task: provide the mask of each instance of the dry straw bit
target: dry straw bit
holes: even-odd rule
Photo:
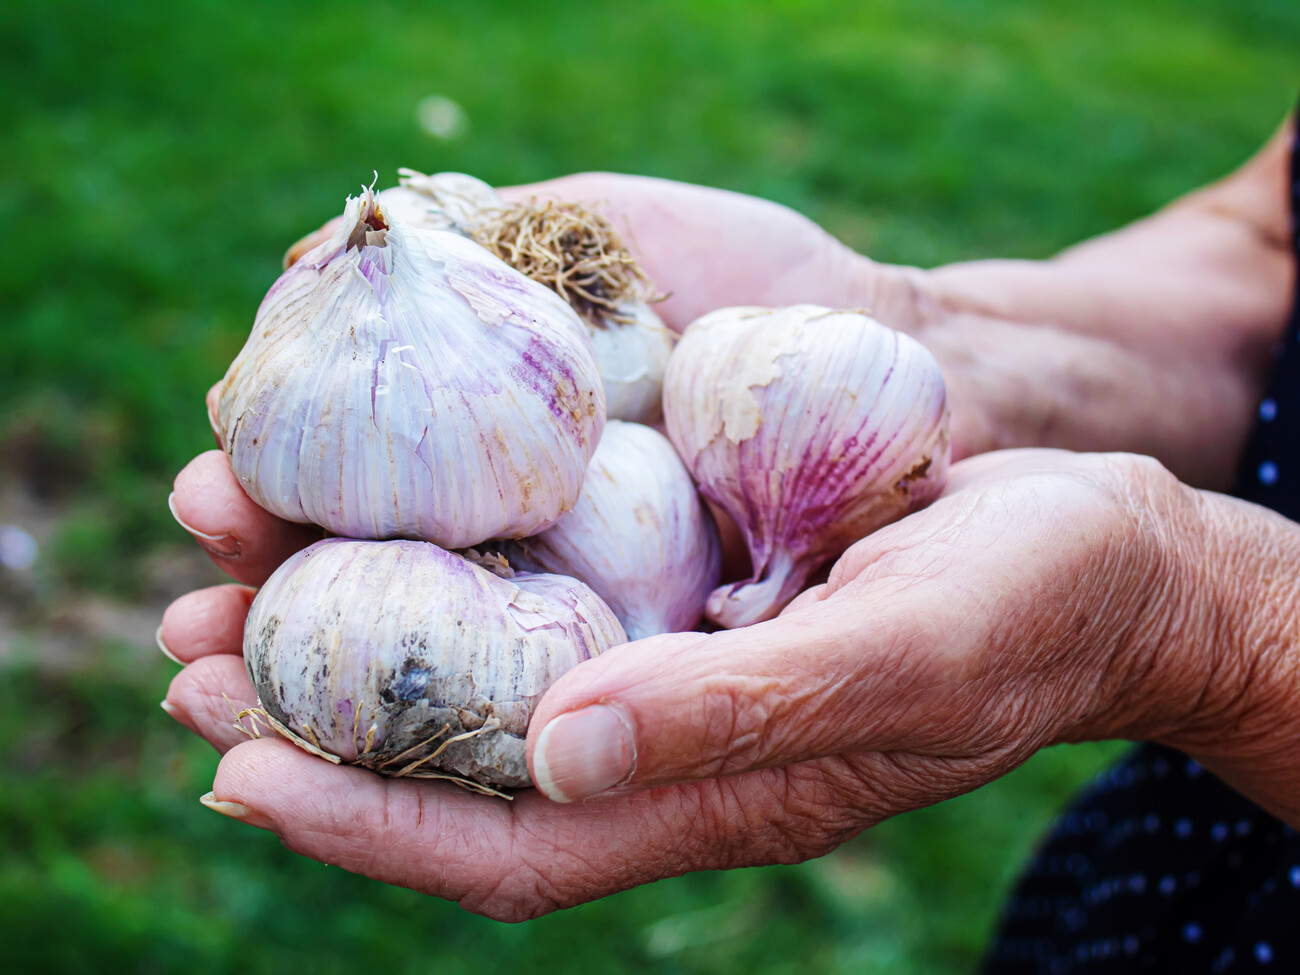
[[[446,738],[421,756],[420,752],[430,748],[450,730],[449,724],[429,738],[396,755],[382,759],[372,751],[376,729],[373,723],[367,730],[364,747],[356,761],[344,763],[338,756],[322,750],[309,724],[304,726],[307,737],[297,734],[259,706],[240,709],[227,697],[226,702],[235,715],[234,727],[250,739],[261,739],[263,723],[278,735],[311,754],[334,764],[349,764],[367,768],[386,776],[412,778],[445,780],[474,793],[512,800],[512,795],[455,774],[431,770],[422,766],[437,759],[450,745],[500,728],[496,719],[489,720],[481,728]],[[359,732],[360,710],[359,706],[354,719],[354,735]],[[396,769],[391,767],[406,758],[411,760]]]

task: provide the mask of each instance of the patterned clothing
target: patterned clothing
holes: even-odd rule
[[[1251,971],[1300,972],[1300,835],[1233,791],[1185,756],[1166,748],[1144,744],[1100,778],[1059,818],[1005,907],[1000,929],[984,965],[984,975],[1125,975],[1142,971],[1183,975]],[[1275,377],[1259,406],[1257,427],[1243,459],[1236,495],[1300,521],[1300,300],[1276,358]],[[1294,247],[1300,268],[1300,145],[1293,145],[1291,174]]]

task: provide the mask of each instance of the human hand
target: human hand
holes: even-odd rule
[[[696,318],[721,307],[744,305],[777,307],[809,302],[835,308],[864,308],[884,324],[917,337],[939,356],[948,382],[953,456],[959,458],[989,447],[989,422],[969,395],[962,355],[949,355],[931,320],[938,308],[927,296],[927,274],[919,269],[876,262],[854,252],[809,219],[785,206],[743,194],[656,178],[608,173],[583,173],[531,185],[499,189],[503,199],[552,198],[591,205],[607,216],[638,258],[652,283],[668,297],[653,306],[668,326],[680,332]],[[334,220],[292,245],[284,258],[287,266],[332,234]]]
[[[667,323],[680,330],[700,314],[728,305],[778,306],[806,302],[844,308],[866,308],[883,323],[921,340],[941,364],[948,388],[953,457],[1019,446],[1052,446],[1085,451],[1121,450],[1154,455],[1190,484],[1221,488],[1229,484],[1259,401],[1273,348],[1285,324],[1294,269],[1286,227],[1290,133],[1288,123],[1257,157],[1232,176],[1132,226],[1077,246],[1050,261],[976,261],[926,270],[876,263],[849,250],[811,222],[787,208],[742,195],[658,179],[595,173],[501,191],[507,197],[549,196],[598,204],[628,238],[653,281],[672,296],[659,307]],[[289,262],[322,240],[330,225],[289,249]]]
[[[1292,528],[1246,506],[1218,507],[1145,459],[1012,451],[955,465],[949,490],[936,504],[862,540],[837,563],[827,583],[808,591],[774,621],[724,633],[665,635],[616,648],[570,672],[546,695],[529,729],[530,769],[545,791],[526,790],[508,804],[468,795],[447,784],[384,779],[359,769],[333,766],[278,740],[242,741],[228,707],[254,703],[240,657],[242,620],[253,591],[230,585],[181,597],[164,617],[161,639],[185,665],[166,697],[176,716],[224,753],[209,802],[218,810],[274,832],[296,852],[458,902],[468,910],[516,921],[685,871],[804,860],[822,854],[879,820],[968,791],[1006,772],[1047,743],[1119,736],[1154,738],[1182,745],[1257,784],[1241,755],[1286,755],[1269,742],[1300,740],[1293,725],[1259,703],[1300,698],[1288,668],[1264,665],[1278,642],[1250,623],[1253,572],[1234,562],[1224,532],[1292,560],[1280,533]],[[268,531],[246,538],[242,558],[269,571],[293,542]],[[1300,813],[1275,791],[1261,797],[1278,812]],[[605,797],[591,802],[552,802],[551,798]]]
[[[911,277],[916,270],[876,264],[852,251],[806,217],[786,207],[752,196],[657,178],[608,173],[582,173],[531,185],[501,188],[498,193],[507,201],[547,198],[583,203],[604,213],[633,249],[652,282],[668,297],[654,307],[666,323],[679,332],[696,318],[717,308],[736,305],[781,306],[804,302],[839,308],[866,307],[898,329],[907,327],[915,321]],[[330,236],[337,218],[293,244],[285,255],[286,267]]]

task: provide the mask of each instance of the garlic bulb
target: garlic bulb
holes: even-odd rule
[[[588,584],[616,614],[631,639],[692,629],[700,620],[706,598],[719,580],[720,549],[716,527],[685,467],[667,439],[647,426],[610,420],[591,462],[577,505],[548,530],[534,537],[502,545],[500,551],[515,568],[570,575]]]
[[[567,279],[573,269],[566,248],[547,242],[541,246],[562,262],[554,266],[538,265],[532,252],[524,256],[516,246],[517,238],[497,248],[500,227],[515,228],[517,221],[529,222],[529,243],[537,239],[537,229],[554,228],[554,214],[578,217],[559,229],[560,234],[572,233],[575,225],[595,240],[602,235],[613,239],[608,248],[621,254],[622,245],[613,236],[613,226],[578,204],[517,203],[507,206],[491,186],[473,176],[451,172],[426,175],[407,168],[399,169],[400,185],[380,191],[376,197],[392,218],[428,229],[453,231],[485,244],[504,260],[548,286]],[[574,302],[592,339],[597,366],[604,384],[608,417],[650,424],[662,420],[662,386],[664,373],[677,336],[668,329],[645,301],[633,298],[619,302],[612,314],[596,314],[590,303]],[[581,246],[576,249],[585,258],[590,250]],[[573,295],[561,288],[559,292],[566,300]]]
[[[705,495],[734,517],[750,548],[754,577],[719,589],[709,597],[705,615],[723,626],[734,627],[771,618],[801,589],[812,572],[860,538],[932,500],[942,490],[950,457],[944,382],[938,364],[920,344],[858,312],[803,305],[782,309],[732,308],[715,311],[689,325],[670,362],[665,383],[665,413],[669,436]]]
[[[608,418],[651,424],[659,422],[663,418],[662,396],[663,380],[677,337],[644,301],[629,301],[619,306],[619,320],[607,318],[599,325],[588,325],[605,393]]]
[[[482,222],[484,212],[502,205],[501,199],[489,184],[466,174],[449,172],[427,175],[402,167],[399,172],[399,186],[388,188],[375,195],[390,217],[431,230],[448,230],[467,236]]]
[[[548,286],[573,307],[590,330],[605,390],[609,418],[655,423],[662,417],[661,391],[664,371],[677,337],[648,306],[656,290],[611,223],[593,209],[580,203],[533,199],[506,204],[484,212],[470,233],[484,246],[529,277]]]
[[[289,521],[319,524],[339,535],[364,538],[417,537],[457,549],[492,538],[536,535],[573,506],[605,419],[604,396],[586,330],[572,310],[551,291],[523,277],[464,236],[420,229],[392,217],[368,190],[349,204],[332,236],[283,273],[263,302],[248,341],[220,385],[210,420],[244,489],[260,506]]]
[[[584,584],[561,576],[520,574],[506,580],[432,544],[409,541],[371,542],[327,538],[294,555],[273,574],[254,599],[245,627],[244,658],[262,708],[286,729],[321,752],[389,775],[455,775],[492,786],[529,786],[523,743],[529,720],[544,691],[569,669],[626,639],[610,610]]]

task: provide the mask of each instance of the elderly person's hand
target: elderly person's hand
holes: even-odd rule
[[[1011,450],[956,464],[949,490],[934,505],[859,542],[838,561],[827,583],[805,593],[776,620],[727,633],[665,635],[618,647],[570,672],[545,696],[527,737],[530,767],[543,792],[524,791],[511,803],[470,795],[447,783],[384,779],[364,770],[330,765],[280,740],[243,741],[228,706],[254,703],[240,657],[242,616],[253,593],[233,585],[190,594],[168,609],[161,638],[185,666],[166,698],[177,717],[225,752],[209,801],[220,811],[277,833],[289,848],[329,863],[452,900],[496,919],[519,920],[685,871],[804,860],[822,854],[881,819],[968,791],[999,776],[1052,742],[1119,737],[1157,739],[1185,748],[1274,812],[1300,823],[1300,680],[1296,655],[1300,529],[1261,509],[1186,488],[1154,462],[1131,456]],[[261,550],[273,533],[252,534],[247,555],[265,566],[277,559]]]
[[[615,797],[572,806],[529,791],[498,805],[443,784],[400,782],[329,765],[274,739],[242,743],[228,706],[253,703],[239,648],[252,589],[229,585],[186,595],[167,611],[160,639],[185,666],[168,693],[168,710],[225,752],[210,803],[222,811],[275,830],[294,850],[451,899],[498,918],[520,919],[684,870],[797,860],[821,853],[881,818],[963,792],[1000,775],[1049,742],[1120,736],[1165,741],[1190,751],[1247,795],[1294,823],[1300,820],[1294,645],[1296,526],[1259,509],[1189,490],[1155,464],[1131,457],[998,454],[955,465],[951,489],[933,506],[860,542],[837,563],[828,583],[800,597],[779,619],[740,631],[660,637],[616,649],[572,671],[546,696],[529,732],[530,768],[550,798],[574,800],[614,789]],[[1132,227],[1043,262],[984,262],[923,271],[875,264],[848,251],[801,216],[758,200],[655,180],[594,175],[518,190],[606,202],[660,287],[674,294],[661,310],[678,327],[717,305],[810,303],[870,307],[883,322],[916,335],[937,355],[949,384],[956,456],[1017,444],[1148,451],[1192,482],[1223,486],[1241,448],[1290,294],[1283,136],[1238,174]],[[222,568],[252,586],[320,533],[271,518],[244,496],[220,452],[199,456],[178,478],[172,509]]]

